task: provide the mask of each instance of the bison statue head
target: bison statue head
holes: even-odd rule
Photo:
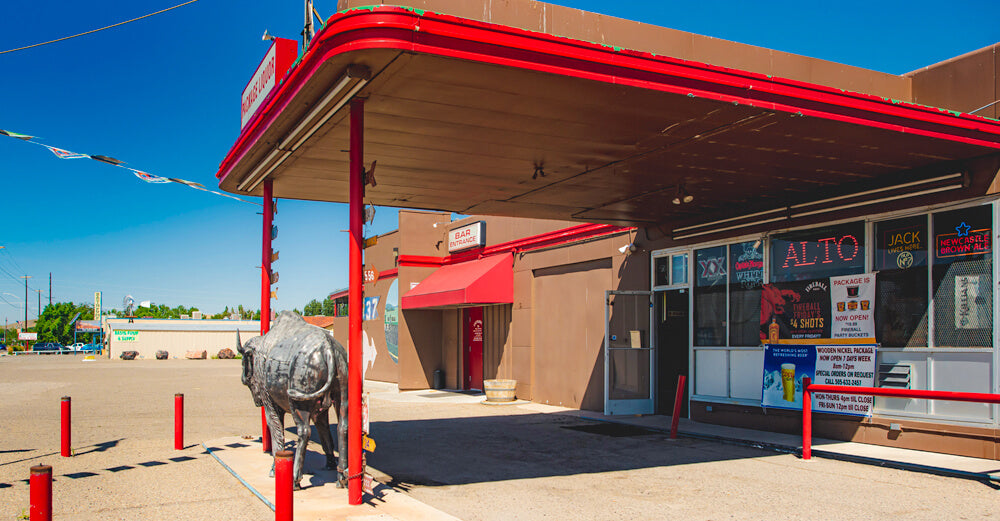
[[[240,341],[239,331],[237,331],[237,349],[241,356],[242,360],[242,372],[241,379],[242,383],[250,389],[255,406],[260,407],[263,403],[259,390],[254,377],[254,362],[255,354],[262,341],[262,337],[258,336],[250,339],[244,344]]]

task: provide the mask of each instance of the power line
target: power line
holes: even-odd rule
[[[28,49],[40,46],[54,43],[74,38],[94,33],[119,26],[146,18],[196,2],[197,0],[189,0],[187,2],[139,17],[97,29],[57,39],[13,49],[6,50],[0,52],[2,54]]]

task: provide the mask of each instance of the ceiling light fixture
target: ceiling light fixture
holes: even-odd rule
[[[678,205],[691,203],[695,198],[689,193],[687,191],[683,184],[680,185],[678,185],[677,193],[676,194],[672,201],[673,205]]]

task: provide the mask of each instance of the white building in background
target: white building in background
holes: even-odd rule
[[[206,351],[209,357],[217,355],[219,351],[226,348],[236,351],[238,331],[241,341],[260,335],[260,321],[242,320],[159,319],[122,318],[107,318],[104,325],[107,348],[110,358],[119,358],[123,351],[138,351],[137,358],[154,359],[158,350],[168,351],[168,358],[183,358],[187,351]]]

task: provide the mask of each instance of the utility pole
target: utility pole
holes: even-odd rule
[[[305,26],[302,33],[303,39],[303,54],[308,47],[310,42],[314,35],[313,16],[314,9],[312,0],[305,0]]]
[[[50,271],[49,278],[49,304],[51,307],[52,303],[52,274]]]
[[[38,294],[38,316],[40,317],[42,313],[41,302],[41,298],[40,298],[42,291],[42,290],[38,289],[40,290],[35,290]]]
[[[24,318],[24,322],[22,330],[26,330],[28,326],[28,284],[28,280],[32,276],[22,276],[21,278],[25,279],[25,301]]]

